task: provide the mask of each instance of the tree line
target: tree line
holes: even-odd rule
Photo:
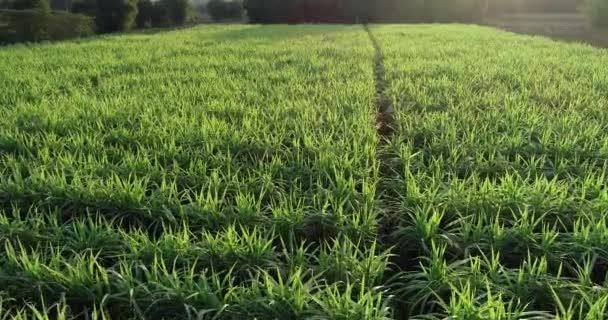
[[[600,26],[608,26],[608,0],[211,0],[206,8],[215,20],[248,18],[250,23],[364,23],[368,22],[377,23],[457,22],[472,23],[481,21],[486,17],[503,13],[538,12],[577,12],[582,10],[587,13],[594,24]],[[191,0],[53,0],[54,5],[59,4],[69,12],[51,12],[48,0],[0,0],[0,6],[14,11],[0,10],[0,42],[9,34],[14,38],[29,41],[66,38],[94,33],[120,32],[134,28],[179,26],[187,22],[192,16],[194,9]]]
[[[251,22],[270,23],[330,22],[353,23],[364,21],[379,22],[476,22],[486,17],[506,13],[574,13],[590,3],[604,3],[608,6],[608,0],[585,0],[563,0],[245,0],[244,5]]]
[[[245,0],[244,5],[249,17],[250,21],[258,23],[279,23],[324,22],[347,23],[370,22],[472,22],[480,19],[485,0]]]
[[[6,43],[28,41],[55,40],[84,36],[96,33],[108,33],[124,31],[134,28],[179,26],[187,22],[192,12],[191,0],[78,0],[61,2],[61,7],[69,10],[65,11],[52,11],[48,0],[0,0],[0,17],[0,43]],[[56,6],[57,1],[53,1]]]

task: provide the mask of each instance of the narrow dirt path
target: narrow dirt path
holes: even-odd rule
[[[385,275],[384,284],[390,288],[394,282],[398,282],[404,266],[412,265],[415,261],[412,257],[401,256],[398,243],[395,234],[403,217],[398,205],[393,201],[396,197],[394,184],[399,173],[395,170],[396,164],[399,160],[397,155],[391,151],[391,141],[395,132],[395,111],[387,91],[389,84],[384,63],[384,54],[378,40],[367,25],[363,25],[375,50],[374,63],[374,77],[376,93],[376,98],[375,102],[377,115],[376,120],[377,134],[379,138],[379,143],[377,153],[377,160],[379,164],[379,170],[380,180],[378,185],[376,198],[381,215],[378,227],[378,243],[383,250],[391,249],[390,266]],[[397,319],[407,318],[407,307],[400,298],[394,297],[391,305]]]
[[[378,41],[368,25],[363,25],[375,50],[373,69],[376,94],[375,100],[376,114],[376,126],[379,143],[377,153],[377,160],[379,164],[379,170],[380,180],[378,185],[376,198],[378,202],[378,207],[381,212],[381,219],[379,223],[378,238],[379,243],[389,248],[393,241],[392,236],[398,223],[394,220],[399,218],[394,213],[393,206],[390,201],[391,197],[390,193],[392,189],[391,185],[394,181],[396,173],[393,165],[394,157],[389,150],[391,140],[395,130],[394,121],[394,109],[387,93],[388,87],[388,82],[384,62],[384,55],[381,47]]]
[[[390,152],[390,145],[392,137],[395,132],[394,115],[394,110],[392,102],[387,93],[388,87],[388,82],[384,62],[384,55],[381,47],[368,25],[363,25],[375,50],[374,63],[374,78],[376,93],[375,105],[377,114],[376,119],[377,134],[379,138],[379,143],[377,153],[377,159],[379,166],[380,181],[377,190],[378,207],[382,213],[382,217],[379,225],[378,238],[381,244],[390,246],[393,241],[392,236],[396,226],[398,217],[391,202],[392,195],[390,193],[397,173],[394,168],[395,155]]]
[[[367,25],[363,25],[375,50],[374,63],[374,73],[376,93],[377,123],[378,134],[382,143],[388,142],[394,131],[393,124],[394,120],[393,116],[394,112],[391,102],[386,93],[387,85],[386,73],[384,63],[384,55],[382,49],[377,40]]]

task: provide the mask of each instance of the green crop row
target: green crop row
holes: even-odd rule
[[[412,315],[431,314],[436,318],[481,319],[557,318],[562,319],[603,319],[607,317],[608,215],[608,192],[606,185],[608,150],[608,117],[605,111],[608,104],[608,77],[601,66],[608,63],[607,52],[584,46],[560,44],[540,38],[524,37],[480,27],[436,26],[405,27],[385,26],[372,29],[383,48],[388,87],[384,90],[395,110],[395,135],[383,150],[395,178],[387,180],[386,202],[392,222],[391,241],[397,244],[394,253],[400,257],[397,263],[405,271],[399,284],[405,311]]]
[[[2,210],[0,232],[0,287],[5,297],[3,307],[12,314],[27,313],[59,302],[66,317],[95,313],[113,318],[196,318],[218,316],[229,318],[276,318],[309,316],[342,319],[382,317],[389,313],[381,291],[377,290],[387,263],[387,255],[375,247],[377,223],[375,200],[377,178],[372,47],[359,45],[369,40],[360,26],[346,27],[311,26],[297,27],[216,26],[159,34],[114,36],[52,45],[7,48],[0,51],[0,66],[3,116],[0,120],[0,202]]]

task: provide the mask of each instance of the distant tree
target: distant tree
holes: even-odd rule
[[[193,8],[192,4],[190,0],[161,0],[160,5],[166,12],[170,20],[170,23],[174,25],[182,25],[188,21],[190,17],[193,12]]]
[[[373,5],[377,4],[378,1],[356,0],[349,1],[342,1],[342,4],[345,9],[345,17],[346,17],[354,22],[368,22],[372,20],[372,11]]]
[[[151,27],[153,24],[155,13],[155,4],[150,0],[140,0],[137,5],[138,7],[138,11],[136,19],[136,27],[141,28]]]
[[[48,0],[18,0],[13,3],[13,8],[20,12],[9,19],[9,26],[20,26],[16,29],[20,29],[15,33],[19,34],[18,41],[38,41],[47,39],[51,23],[52,15],[50,6]]]
[[[69,11],[72,5],[71,0],[51,0],[50,3],[51,8],[55,10],[58,10]]]
[[[371,21],[380,22],[469,22],[478,21],[487,9],[489,0],[245,0],[244,5],[251,23],[281,23],[288,22],[292,23],[309,22],[358,23]],[[562,1],[579,1],[577,0],[558,0]],[[516,1],[514,0],[499,0],[503,1]]]
[[[32,9],[42,13],[49,13],[50,15],[51,10],[50,5],[48,0],[16,0],[13,5],[14,9],[21,10]]]
[[[218,21],[226,19],[238,19],[242,18],[244,13],[243,4],[240,0],[212,0],[206,5],[207,11],[211,16],[214,20]]]
[[[72,4],[70,12],[75,13],[82,14],[95,17],[96,13],[96,0],[75,0]]]
[[[429,21],[425,11],[425,0],[410,0],[406,1],[400,0],[377,0],[374,2],[368,2],[369,7],[368,11],[370,15],[370,20],[377,22],[400,22],[404,21],[411,22],[420,22]]]
[[[4,12],[2,17],[7,24],[3,28],[4,32],[0,32],[0,42],[7,43],[32,42],[50,40],[59,40],[86,36],[94,33],[94,27],[93,18],[88,16],[73,14],[64,11],[51,14],[45,13],[38,10],[28,9],[26,10],[13,10]]]
[[[103,33],[112,32],[116,32],[128,30],[134,27],[138,9],[137,4],[137,0],[97,0],[96,5],[96,22],[98,31]]]
[[[267,4],[268,0],[244,0],[244,7],[249,15],[250,22],[255,23],[267,23],[272,22],[273,18],[272,6]],[[275,14],[274,18],[278,18]],[[287,2],[291,0],[287,0],[285,1]]]

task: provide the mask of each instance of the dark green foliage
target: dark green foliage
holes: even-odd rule
[[[162,0],[159,4],[163,11],[167,16],[169,20],[172,25],[182,25],[188,21],[193,11],[192,3],[188,0]]]
[[[92,18],[83,15],[60,12],[49,14],[35,10],[20,10],[18,11],[0,11],[0,21],[6,21],[9,23],[4,28],[0,29],[0,43],[30,42],[48,40],[59,40],[79,37],[94,34],[94,23]]]
[[[173,24],[169,11],[167,10],[165,6],[159,3],[154,3],[154,6],[152,12],[152,26],[155,27],[171,27]]]
[[[47,32],[49,25],[49,19],[50,15],[44,12],[29,9],[29,10],[7,11],[0,13],[1,16],[0,21],[6,21],[8,25],[0,31],[0,42],[4,43],[23,42],[28,42],[44,40],[48,37]]]
[[[57,40],[81,37],[95,34],[95,23],[93,18],[82,14],[74,14],[66,12],[55,12],[51,17],[51,22],[49,28],[50,40]]]
[[[296,23],[303,22],[336,22],[353,23],[367,20],[371,3],[360,0],[245,0],[244,5],[251,22],[279,23],[284,22]]]
[[[50,7],[48,0],[16,0],[13,5],[14,9],[19,10],[24,10],[31,9],[46,13],[50,13],[51,10]]]
[[[137,0],[97,0],[96,11],[96,20],[98,31],[104,33],[124,31],[132,28],[135,24],[135,19],[137,15]]]
[[[140,0],[138,4],[138,13],[136,19],[136,25],[138,28],[155,27],[166,27],[182,25],[188,21],[192,13],[192,7],[189,1],[175,0],[171,0],[156,2],[149,0]]]
[[[152,26],[155,9],[154,3],[149,0],[140,0],[137,5],[138,7],[138,13],[136,19],[136,24],[137,28],[143,28]]]
[[[84,15],[95,16],[96,14],[96,0],[77,0],[72,3],[71,12],[73,13],[86,14]]]
[[[597,27],[604,28],[608,28],[608,0],[586,0],[584,7],[584,10],[588,16],[592,24]]]
[[[241,1],[211,0],[207,5],[207,10],[214,20],[218,21],[228,19],[239,19],[243,17],[244,11],[243,4]]]
[[[376,22],[471,22],[478,21],[486,4],[485,0],[378,0],[374,1],[352,0],[245,0],[245,7],[252,22],[268,22],[272,23],[287,22],[327,22],[356,23],[369,21]]]
[[[249,18],[250,22],[254,23],[265,22],[271,22],[273,16],[272,7],[264,5],[269,1],[261,0],[244,0],[244,7],[247,11]]]
[[[50,6],[53,10],[57,10],[68,11],[70,10],[72,4],[72,0],[50,0]]]
[[[353,23],[365,21],[385,22],[476,22],[481,20],[483,16],[489,14],[494,15],[502,13],[532,13],[555,12],[577,12],[582,0],[531,0],[527,1],[505,0],[375,0],[371,1],[357,0],[245,0],[245,7],[252,22],[272,23],[289,22],[334,22]],[[600,2],[603,0],[594,0]]]

